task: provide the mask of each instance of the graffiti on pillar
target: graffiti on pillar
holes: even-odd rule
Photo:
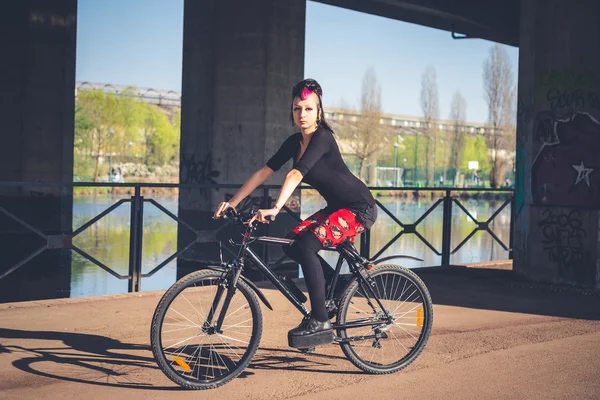
[[[549,140],[543,144],[532,165],[531,178],[531,189],[533,204],[540,205],[552,205],[578,207],[600,207],[600,158],[598,154],[600,147],[600,123],[588,113],[577,112],[571,118],[551,120],[549,114],[541,113],[541,122],[537,125],[540,130],[547,129],[553,131],[542,135]]]
[[[548,255],[548,261],[558,268],[558,274],[562,279],[573,282],[578,281],[585,281],[586,275],[586,269],[591,259],[591,252],[584,244],[587,233],[583,226],[581,210],[573,210],[567,213],[550,209],[544,209],[540,215],[541,217],[538,225],[541,229],[541,239],[544,252]]]
[[[562,119],[553,112],[548,111],[539,113],[536,119],[534,127],[534,140],[539,143],[544,144],[555,144],[559,142],[556,132],[555,125],[558,119]],[[573,115],[573,111],[571,113],[566,115]]]
[[[564,110],[568,109],[575,110],[585,110],[600,109],[600,96],[598,92],[600,77],[596,71],[574,71],[567,69],[563,70],[552,70],[542,74],[536,83],[536,95],[541,102],[547,102],[550,111]]]
[[[217,183],[215,179],[220,175],[220,171],[213,170],[212,163],[212,158],[210,153],[208,153],[203,160],[196,160],[195,158],[196,154],[191,154],[191,156],[182,155],[181,164],[181,169],[182,183],[187,184],[215,184]],[[207,199],[209,198],[210,189],[199,189],[201,194]]]

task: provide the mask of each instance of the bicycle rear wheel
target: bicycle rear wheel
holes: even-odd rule
[[[341,299],[337,317],[337,325],[379,322],[375,325],[353,328],[337,329],[338,336],[342,339],[341,346],[346,356],[354,365],[368,373],[377,374],[384,374],[396,372],[404,368],[414,361],[425,347],[432,327],[433,314],[431,297],[426,287],[419,277],[407,268],[392,264],[375,267],[370,273],[373,280],[372,290],[392,318],[386,318],[383,310],[361,281],[356,278],[349,285]]]
[[[159,368],[174,382],[183,387],[190,389],[206,389],[215,388],[228,382],[240,374],[250,362],[258,347],[262,332],[262,315],[260,306],[252,289],[239,279],[220,331],[214,329],[227,293],[227,287],[213,312],[210,323],[206,323],[218,289],[222,290],[227,283],[224,273],[210,270],[201,270],[187,275],[171,286],[163,296],[154,313],[151,328],[151,347]]]

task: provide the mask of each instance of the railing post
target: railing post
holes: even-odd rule
[[[452,199],[450,190],[446,190],[446,194],[444,199],[443,218],[442,246],[442,266],[446,267],[450,265],[451,239],[451,229],[452,207]]]
[[[515,192],[513,191],[512,193],[510,210],[511,210],[510,220],[509,233],[509,248],[508,257],[511,261],[513,258],[514,234],[514,226],[516,210],[516,205]]]
[[[141,195],[141,189],[139,185],[135,185],[134,191],[134,195],[131,199],[130,239],[129,260],[129,269],[128,292],[139,292],[141,289],[142,252],[143,226],[143,198]]]

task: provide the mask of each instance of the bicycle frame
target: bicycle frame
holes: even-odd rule
[[[228,268],[224,272],[223,280],[220,284],[206,322],[205,328],[219,332],[231,300],[234,294],[237,283],[243,269],[246,258],[250,259],[262,274],[305,316],[310,315],[309,311],[266,264],[248,245],[255,242],[273,245],[291,245],[294,240],[267,236],[252,237],[253,226],[247,228],[237,256],[227,264]],[[327,302],[333,300],[343,261],[347,261],[353,275],[357,278],[369,305],[374,308],[371,299],[375,299],[384,314],[383,320],[362,319],[343,324],[333,324],[333,329],[346,329],[380,325],[391,318],[388,312],[374,292],[370,280],[370,276],[365,266],[369,261],[358,254],[354,247],[345,242],[335,247],[326,247],[325,250],[337,251],[339,255],[334,275],[326,297]],[[217,322],[214,327],[209,328],[216,310],[225,290],[227,286],[227,294]],[[353,338],[347,338],[342,341],[361,340],[375,338],[375,334]]]

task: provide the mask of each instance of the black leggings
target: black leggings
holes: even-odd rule
[[[283,248],[286,255],[295,261],[301,264],[305,281],[309,294],[311,305],[311,316],[318,321],[325,321],[329,319],[325,304],[325,279],[323,270],[318,253],[323,247],[321,243],[314,234],[307,234],[294,238],[297,240],[291,245]]]

